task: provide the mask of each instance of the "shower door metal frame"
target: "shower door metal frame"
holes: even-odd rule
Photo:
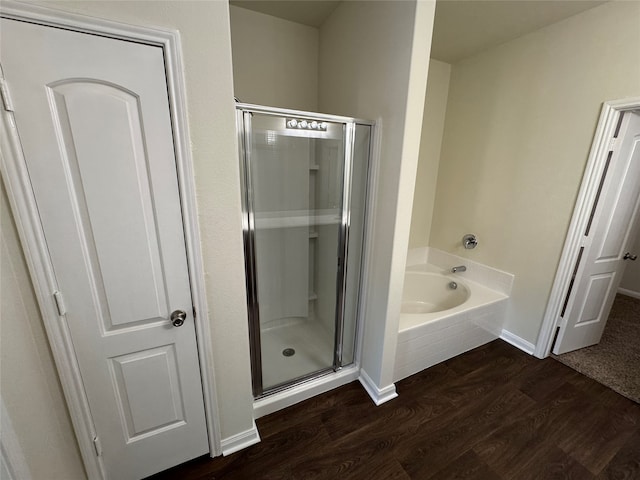
[[[255,352],[261,352],[261,342],[259,326],[259,315],[257,291],[256,259],[255,254],[255,221],[253,209],[253,191],[251,179],[251,144],[250,140],[251,124],[251,112],[236,109],[238,140],[241,164],[242,212],[243,244],[244,248],[247,302],[248,313],[250,325],[249,331],[252,389],[254,397],[261,395],[263,382],[262,373],[261,355],[256,355]]]
[[[333,370],[338,372],[342,367],[342,361],[344,330],[344,314],[346,290],[346,283],[350,221],[351,191],[351,178],[353,158],[355,146],[355,122],[345,123],[345,140],[344,159],[343,182],[343,189],[341,205],[341,223],[339,232],[338,249],[338,263],[336,285],[336,302],[335,325],[334,358]]]
[[[366,125],[373,128],[375,123],[371,121],[349,117],[249,104],[236,102],[237,126],[241,171],[243,232],[245,259],[246,285],[249,321],[250,325],[249,334],[251,353],[252,386],[254,398],[257,399],[338,371],[342,368],[343,337],[349,231],[350,227],[351,186],[356,125]],[[293,117],[344,124],[344,154],[343,185],[340,212],[340,224],[338,237],[335,324],[333,365],[274,386],[265,390],[263,386],[260,329],[260,319],[257,286],[257,275],[255,241],[255,219],[253,206],[254,196],[251,174],[251,118],[253,113],[282,117]],[[367,169],[367,178],[370,173],[370,154]],[[356,329],[360,328],[359,322],[356,322]],[[367,185],[365,197],[369,190]]]

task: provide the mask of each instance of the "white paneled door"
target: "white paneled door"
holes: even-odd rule
[[[96,451],[102,457],[109,479],[138,479],[209,452],[194,324],[172,132],[162,48],[2,18],[0,62],[12,99],[15,120],[57,282],[60,317],[68,327],[97,434]],[[183,326],[174,326],[171,315],[184,318]]]
[[[637,228],[640,199],[640,114],[626,112],[622,120],[617,139],[611,150],[596,203],[592,212],[592,218],[583,239],[583,249],[578,270],[575,275],[574,285],[553,352],[560,354],[599,343],[605,327],[626,263],[631,260],[628,250]]]

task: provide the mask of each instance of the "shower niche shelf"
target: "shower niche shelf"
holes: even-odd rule
[[[255,229],[284,228],[307,227],[321,225],[332,225],[339,224],[341,220],[340,215],[338,210],[319,210],[315,211],[297,211],[281,212],[255,213]]]

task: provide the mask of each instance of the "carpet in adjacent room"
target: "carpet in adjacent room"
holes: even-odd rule
[[[560,355],[553,358],[640,404],[640,300],[619,293],[616,297],[601,340],[599,344]]]

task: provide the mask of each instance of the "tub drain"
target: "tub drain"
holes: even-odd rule
[[[290,357],[294,355],[295,354],[295,350],[292,348],[285,348],[282,352],[282,354],[286,357]]]

